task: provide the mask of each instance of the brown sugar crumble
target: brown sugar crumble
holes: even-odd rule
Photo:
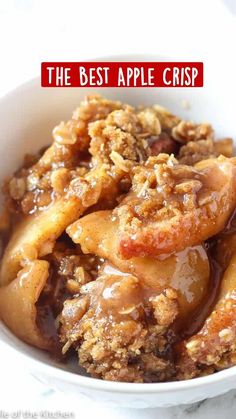
[[[216,141],[212,125],[184,120],[158,105],[136,108],[118,101],[108,100],[97,95],[85,97],[68,122],[61,122],[52,131],[53,143],[33,157],[27,154],[22,165],[3,185],[5,201],[4,211],[0,219],[0,232],[5,241],[0,270],[0,318],[22,340],[39,348],[58,354],[65,360],[73,353],[77,354],[79,365],[93,377],[106,380],[144,383],[181,380],[209,374],[236,364],[236,282],[234,273],[236,261],[235,215],[236,199],[236,159],[233,155],[233,142],[229,137]]]

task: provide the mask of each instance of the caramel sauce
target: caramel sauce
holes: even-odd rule
[[[205,297],[202,302],[193,313],[189,322],[185,325],[181,334],[181,338],[189,338],[200,330],[205,321],[214,308],[215,304],[216,304],[220,289],[222,277],[235,250],[234,246],[236,238],[236,208],[232,213],[224,229],[217,235],[206,242],[206,248],[210,265],[210,278],[208,290]],[[222,241],[226,241],[226,246],[225,248],[221,245]],[[231,244],[230,248],[227,247]]]
[[[176,261],[169,266],[167,258],[160,262],[151,258],[134,258],[127,261],[119,258],[117,247],[116,221],[111,222],[108,212],[101,212],[101,221],[98,212],[94,221],[94,215],[90,214],[87,222],[84,221],[86,217],[80,223],[81,230],[80,233],[84,239],[83,243],[90,252],[98,253],[109,261],[105,264],[101,273],[117,275],[135,275],[139,279],[141,287],[140,301],[144,301],[158,293],[158,288],[165,288],[164,283],[164,278],[167,274],[169,285],[178,290],[180,300],[184,297],[184,302],[183,307],[186,312],[180,315],[173,326],[175,336],[175,340],[179,341],[195,334],[201,327],[206,319],[213,309],[218,297],[221,281],[225,268],[217,259],[217,248],[221,239],[226,235],[230,237],[235,233],[236,227],[236,211],[234,211],[224,229],[221,233],[207,241],[201,251],[201,246],[195,247],[198,255],[198,262],[192,262],[192,273],[191,270],[191,250],[189,254],[190,258],[186,258],[185,251],[189,252],[190,248],[186,250],[170,257],[176,257]],[[102,231],[98,231],[98,227],[95,235],[90,236],[91,230],[95,221]],[[205,257],[208,259],[209,267],[208,273],[206,267],[203,262]],[[194,279],[194,271],[198,268],[200,276]],[[190,288],[195,285],[195,290]],[[170,268],[173,264],[174,269]],[[204,268],[205,274],[202,274]],[[207,276],[209,278],[206,283]]]
[[[170,328],[170,332],[172,335],[172,343],[189,337],[195,334],[201,327],[213,308],[219,291],[220,281],[223,272],[221,267],[214,259],[212,255],[208,253],[210,265],[210,278],[207,291],[203,297],[201,302],[197,306],[192,313],[188,312],[187,316],[180,312],[174,323]],[[106,302],[110,303],[113,299],[113,316],[119,320],[119,313],[118,309],[122,311],[126,307],[131,307],[136,304],[140,308],[144,309],[150,299],[151,298],[156,296],[156,292],[155,287],[145,287],[141,280],[139,283],[140,285],[138,295],[134,299],[132,294],[125,297],[123,296],[122,300],[115,301],[117,296],[114,292],[113,287],[113,281],[110,279],[110,285],[106,281],[106,285],[103,289],[102,299],[98,297],[96,301],[97,305],[102,304],[102,310],[103,316],[107,311]],[[131,273],[125,273],[120,271],[107,262],[102,268],[101,273],[114,276],[116,282],[119,276],[126,277],[132,277]],[[186,284],[186,290],[185,295],[188,295],[189,291],[188,292],[189,285]],[[114,310],[115,307],[118,311]],[[189,297],[190,299],[195,297]]]
[[[170,287],[177,290],[181,317],[186,319],[201,302],[207,292],[210,271],[207,253],[202,245],[190,247],[182,251],[172,255],[166,256],[162,261],[151,257],[134,257],[127,260],[121,258],[118,249],[118,231],[117,220],[111,217],[111,211],[101,211],[95,214],[90,214],[78,221],[78,224],[71,228],[70,234],[74,241],[79,242],[84,252],[89,253],[96,254],[108,261],[110,264],[123,273],[128,273],[137,277],[146,293],[150,293],[150,296],[159,294]],[[79,239],[77,240],[77,231],[79,231]]]
[[[212,310],[216,302],[224,269],[215,258],[216,249],[219,242],[223,237],[235,234],[236,228],[236,211],[234,211],[225,228],[220,234],[206,242],[205,247],[210,266],[210,279],[206,291],[201,300],[193,310],[190,317],[190,312],[186,313],[189,315],[177,319],[170,329],[171,341],[176,343],[197,333]],[[145,285],[145,281],[141,280],[140,285],[133,293],[126,295],[122,291],[122,305],[120,305],[119,297],[119,286],[116,286],[116,281],[118,284],[119,276],[132,277],[132,272],[122,272],[107,261],[98,273],[113,277],[103,283],[102,291],[100,295],[94,296],[93,303],[101,310],[101,315],[112,316],[115,322],[124,319],[124,311],[127,310],[127,317],[144,316],[145,301],[156,294],[156,290],[154,285],[155,281]],[[61,278],[55,277],[55,267],[51,269],[49,281],[54,288],[54,294],[42,294],[37,305],[38,316],[37,321],[44,336],[54,341],[53,356],[58,358],[60,350],[55,322],[55,318],[61,311],[65,300],[72,297],[67,291],[65,287],[65,281]],[[194,297],[190,291],[189,283],[183,275],[181,286],[181,290],[191,307],[191,301]],[[60,239],[66,246],[73,244],[65,233]],[[174,268],[177,270],[173,273],[172,281],[174,286],[174,277],[181,279],[178,269]],[[147,259],[147,263],[155,261]],[[135,305],[137,309],[131,310]],[[119,310],[123,312],[121,316]],[[57,295],[55,300],[55,291]],[[128,312],[130,308],[130,315]]]
[[[145,302],[151,297],[155,295],[158,287],[156,282],[157,278],[151,279],[152,273],[155,277],[159,272],[156,266],[157,260],[150,258],[134,258],[128,261],[122,261],[124,267],[129,268],[127,272],[113,267],[110,263],[105,264],[103,268],[104,274],[111,274],[116,276],[112,279],[104,284],[104,288],[101,295],[94,299],[94,303],[99,306],[103,315],[112,315],[115,321],[119,321],[124,318],[124,313],[120,316],[119,311],[132,309],[132,305],[139,308],[131,311],[129,315],[127,311],[127,317],[142,317],[145,310]],[[180,272],[176,266],[187,256],[183,253],[190,250],[188,248],[178,254],[180,259],[178,263],[176,263],[175,270],[170,272],[171,279],[169,284],[175,288],[180,289],[187,303],[191,304],[193,300],[193,311],[189,310],[186,316],[177,319],[169,331],[172,343],[180,341],[193,335],[198,332],[206,319],[213,309],[218,295],[222,276],[225,269],[216,259],[216,250],[220,241],[235,235],[236,229],[236,209],[232,214],[225,228],[221,233],[207,241],[202,249],[202,252],[206,251],[210,266],[210,278],[207,286],[207,290],[202,295],[199,303],[194,308],[194,294],[192,293],[187,274],[181,277]],[[44,336],[54,341],[53,355],[58,358],[60,351],[55,321],[56,316],[61,312],[63,306],[63,302],[72,296],[66,291],[65,282],[61,279],[55,282],[55,272],[52,267],[49,282],[54,282],[55,287],[58,288],[58,304],[55,305],[55,296],[42,294],[37,305],[38,316],[37,321]],[[132,276],[132,273],[138,277],[140,273],[146,271],[144,278],[140,278],[140,287],[133,293],[126,296],[122,292],[122,306],[116,306],[117,293],[120,289],[116,287],[117,276]],[[65,247],[76,247],[68,236],[64,233],[59,239],[64,243]],[[110,248],[112,253],[113,247],[110,242],[106,243],[106,237],[100,242],[99,247]],[[195,246],[200,259],[204,260],[204,254],[201,255],[200,246]],[[113,241],[113,246],[116,241],[113,234],[107,234]],[[117,253],[114,248],[113,257],[118,258]],[[164,271],[165,269],[165,262],[168,258],[162,260]],[[93,235],[93,244],[97,241]],[[96,222],[100,222],[96,214]],[[114,219],[112,225],[116,225]],[[149,275],[149,283],[146,282]],[[178,280],[179,284],[174,282]],[[109,224],[107,218],[106,223]]]

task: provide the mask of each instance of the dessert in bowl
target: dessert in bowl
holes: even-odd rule
[[[29,151],[20,167],[19,158],[11,161],[11,169],[15,170],[4,182],[3,191],[4,201],[1,228],[4,249],[1,266],[0,314],[4,324],[1,330],[3,340],[10,342],[10,331],[28,346],[13,338],[13,346],[45,362],[31,361],[39,378],[50,377],[51,384],[68,391],[81,391],[117,403],[122,393],[123,403],[141,407],[189,402],[209,395],[209,382],[215,383],[215,394],[227,390],[232,384],[234,368],[227,369],[235,364],[234,345],[235,338],[234,277],[235,230],[234,226],[236,167],[231,138],[217,138],[210,123],[195,123],[160,105],[145,93],[145,101],[135,101],[127,92],[119,92],[121,100],[112,91],[109,99],[92,93],[83,98],[84,92],[80,92],[80,104],[66,122],[60,122],[65,105],[55,116],[59,122],[53,130],[51,144],[46,146],[45,139],[31,147],[35,131],[31,130],[33,137],[19,136],[18,148],[27,139],[21,157]],[[78,99],[74,90],[70,95],[72,105]],[[54,106],[61,93],[52,92]],[[37,139],[44,135],[37,124]]]

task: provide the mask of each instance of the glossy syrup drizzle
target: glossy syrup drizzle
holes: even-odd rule
[[[225,270],[217,261],[215,257],[216,252],[216,248],[219,241],[226,236],[233,236],[236,232],[236,208],[232,213],[224,229],[219,234],[212,238],[207,241],[205,245],[207,252],[210,265],[210,274],[209,289],[205,297],[199,307],[195,311],[192,316],[188,324],[186,324],[180,337],[186,338],[190,337],[199,331],[206,319],[212,311],[215,305],[218,296],[222,278]]]

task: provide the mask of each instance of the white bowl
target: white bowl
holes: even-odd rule
[[[160,406],[164,407],[194,402],[221,394],[236,387],[236,366],[210,376],[179,382],[140,384],[111,382],[90,378],[74,364],[68,365],[57,364],[44,352],[29,346],[17,339],[4,325],[0,323],[0,343],[8,347],[9,359],[5,362],[9,362],[12,356],[20,358],[35,377],[53,387],[71,394],[82,394],[89,398],[113,406],[125,406],[139,408],[153,407]],[[41,88],[39,78],[21,86],[0,100],[0,153],[1,157],[0,174],[0,181],[10,174],[19,166],[25,153],[36,151],[42,146],[50,143],[52,128],[60,121],[69,118],[72,111],[86,94],[92,93],[92,89],[63,89]],[[204,75],[208,85],[199,89],[169,89],[118,89],[104,88],[95,90],[109,98],[118,99],[133,104],[150,104],[159,103],[175,112],[182,117],[199,121],[208,121],[212,123],[218,136],[236,136],[236,128],[233,108],[230,104],[231,93],[220,87],[219,75],[214,72],[210,73]],[[100,58],[94,61],[172,61],[163,57],[151,57],[145,56],[125,56]],[[189,110],[183,109],[182,100],[188,101],[191,107]]]

